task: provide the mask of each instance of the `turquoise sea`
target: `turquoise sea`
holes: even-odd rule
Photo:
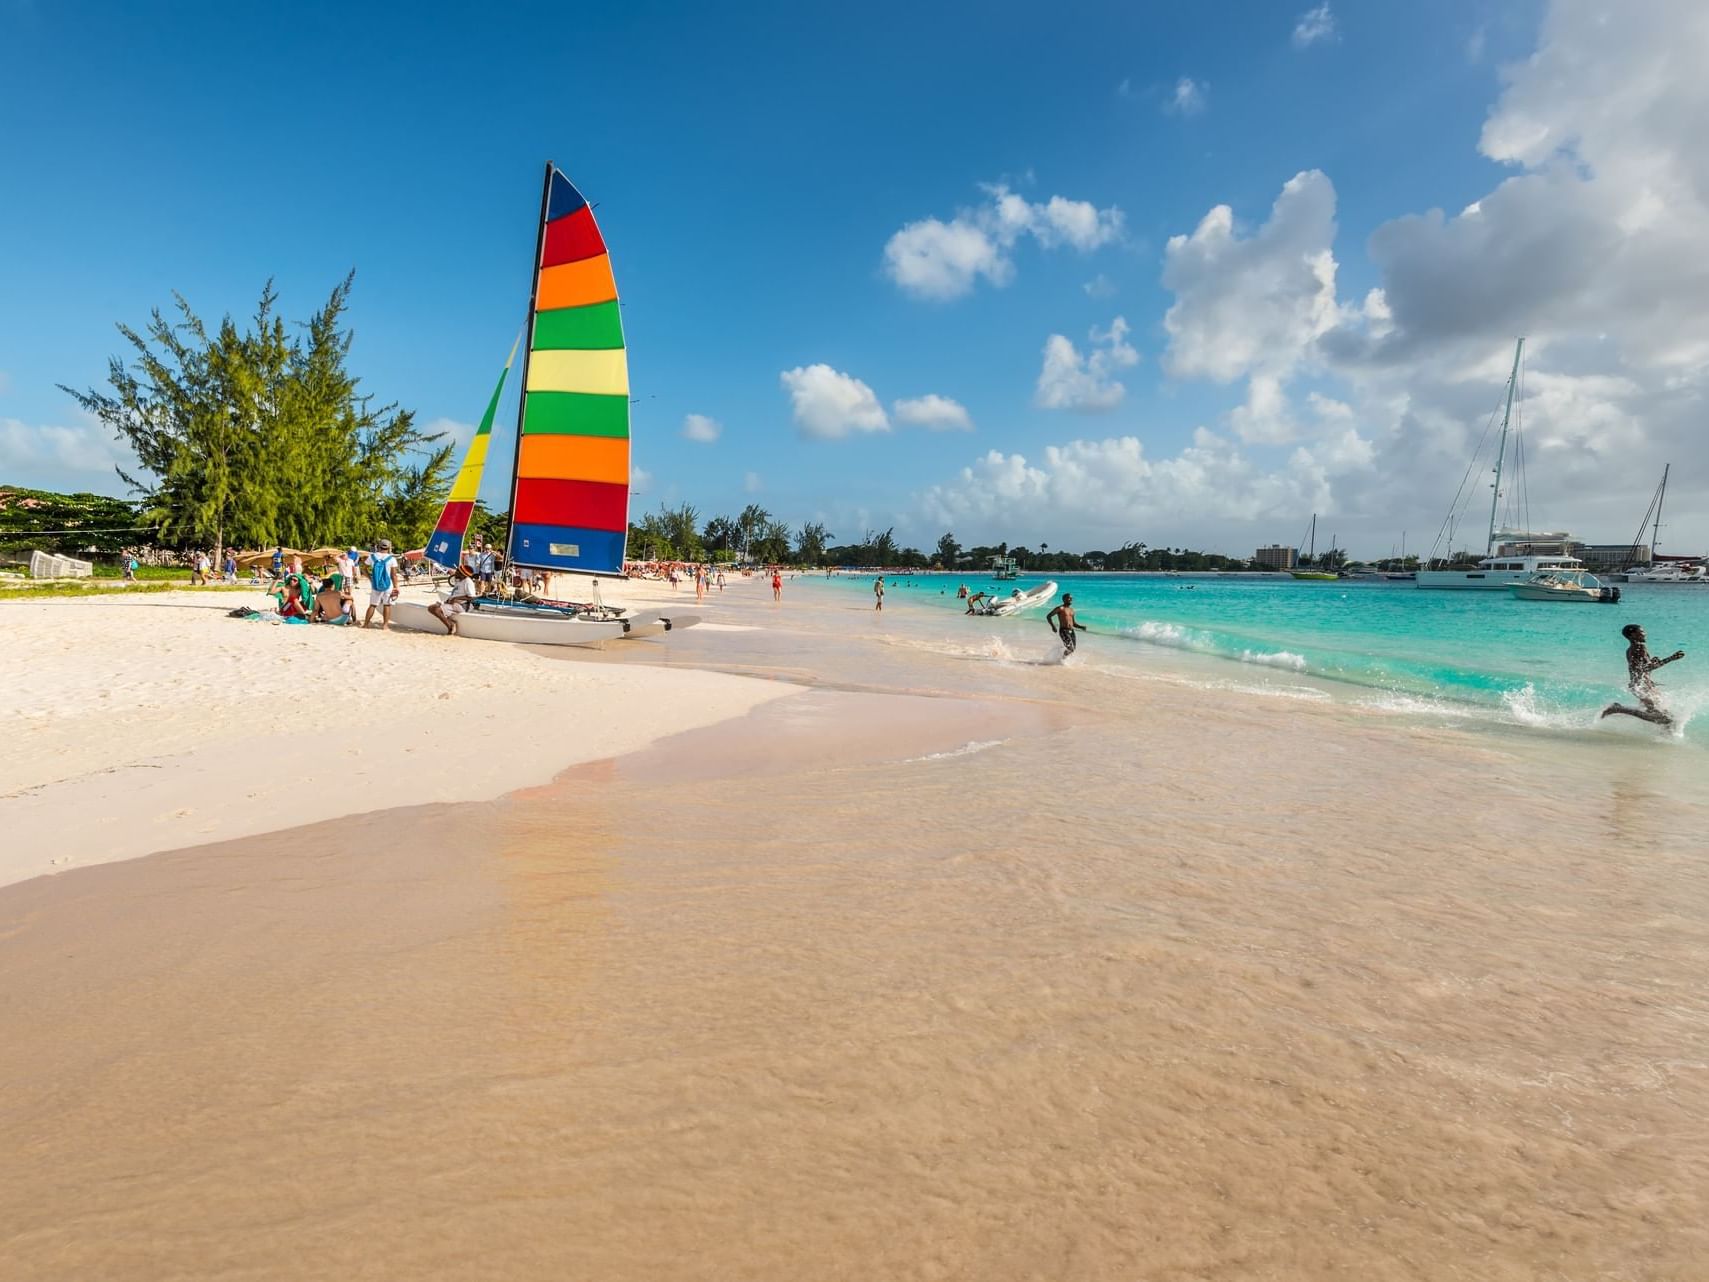
[[[1289,684],[1408,709],[1562,728],[1591,726],[1608,701],[1625,698],[1625,643],[1619,631],[1629,621],[1645,626],[1653,654],[1685,649],[1688,657],[1656,674],[1665,701],[1679,720],[1683,740],[1709,745],[1709,677],[1709,586],[1621,585],[1623,599],[1616,605],[1519,601],[1506,592],[1420,590],[1411,582],[1308,581],[1187,574],[1067,574],[1023,576],[1018,582],[999,583],[987,578],[926,574],[886,576],[889,602],[961,614],[956,587],[1006,593],[1053,579],[1074,595],[1077,615],[1090,628],[1079,655],[1158,662],[1163,650],[1225,663],[1228,671],[1284,688]],[[967,624],[1046,650],[1041,608],[1018,619],[968,619]],[[824,585],[871,596],[873,576],[837,575]]]

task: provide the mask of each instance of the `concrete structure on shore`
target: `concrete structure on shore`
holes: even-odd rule
[[[1291,546],[1271,545],[1269,546],[1256,548],[1253,558],[1254,567],[1278,570],[1291,570],[1297,566],[1297,549]]]

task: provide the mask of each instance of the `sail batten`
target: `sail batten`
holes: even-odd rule
[[[425,553],[428,560],[444,569],[454,568],[461,560],[464,541],[476,501],[490,443],[492,427],[506,379],[521,341],[520,334],[510,352],[474,437],[464,457],[445,505],[426,544]]]
[[[510,560],[542,570],[621,574],[626,543],[630,469],[628,366],[618,294],[606,245],[588,202],[560,171],[548,165],[534,272],[534,294],[524,366],[512,508]]]

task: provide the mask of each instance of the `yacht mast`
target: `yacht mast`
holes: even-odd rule
[[[1486,557],[1494,555],[1496,522],[1500,496],[1500,488],[1506,441],[1511,417],[1524,338],[1520,337],[1517,341],[1513,367],[1508,385],[1494,480],[1488,538],[1486,545]]]
[[[1665,499],[1665,491],[1671,464],[1664,464],[1664,473],[1656,501],[1656,508],[1653,527],[1651,550],[1651,561],[1654,562],[1659,551],[1659,529],[1663,503]]]

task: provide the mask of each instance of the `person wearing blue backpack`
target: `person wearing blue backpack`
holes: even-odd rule
[[[384,630],[389,630],[391,606],[398,593],[397,582],[397,560],[392,551],[392,545],[389,539],[379,539],[370,560],[370,588],[368,605],[362,627],[367,628],[371,625],[376,610],[381,610]]]

